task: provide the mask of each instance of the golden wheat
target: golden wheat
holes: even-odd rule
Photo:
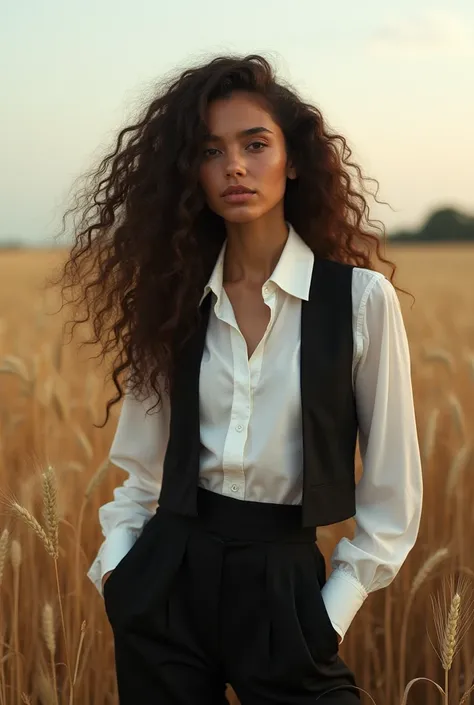
[[[459,631],[459,624],[461,601],[460,595],[457,592],[453,597],[449,608],[441,651],[441,661],[444,669],[448,671],[451,669],[454,657],[456,651]]]
[[[57,495],[56,476],[53,468],[49,465],[45,472],[42,473],[43,505],[43,513],[46,530],[45,531],[47,537],[53,548],[55,557],[58,555],[58,548],[59,542],[58,538],[59,526],[59,521],[57,505]]]
[[[448,473],[448,478],[446,488],[447,498],[449,499],[456,488],[458,492],[462,492],[463,485],[462,484],[462,473],[468,465],[472,455],[473,449],[471,443],[468,442],[461,446],[454,456]]]
[[[56,671],[55,659],[56,649],[56,639],[54,613],[52,605],[48,602],[44,604],[42,614],[42,630],[43,638],[49,653],[51,665],[52,687],[55,697],[56,702],[58,702]]]
[[[456,585],[454,583],[454,578],[452,574],[443,584],[441,593],[431,597],[433,612],[438,644],[437,650],[445,675],[444,693],[445,703],[449,702],[449,675],[452,668],[454,659],[461,647],[462,641],[469,629],[474,619],[474,606],[472,586],[465,576],[461,575]]]
[[[441,547],[426,559],[413,579],[404,607],[400,635],[400,651],[399,676],[398,680],[400,697],[403,697],[403,692],[405,688],[406,661],[407,643],[407,635],[411,610],[417,593],[440,564],[448,558],[449,554],[449,549],[445,547]]]
[[[52,605],[49,603],[45,603],[43,607],[42,616],[42,631],[44,640],[50,654],[50,655],[54,657],[56,650],[56,641],[54,623],[54,614]]]
[[[8,555],[10,538],[10,534],[9,529],[5,528],[2,533],[0,540],[0,586],[2,585],[5,565]]]
[[[426,559],[413,579],[409,595],[410,600],[415,594],[439,565],[443,561],[449,556],[449,549],[445,547],[441,547]]]
[[[47,552],[54,558],[58,558],[57,547],[53,545],[46,533],[37,520],[28,510],[20,505],[16,502],[12,500],[11,505],[12,510],[16,513],[18,517],[22,519],[25,523],[39,538],[42,542]]]
[[[425,352],[425,360],[428,362],[440,362],[447,366],[452,373],[455,369],[455,361],[453,355],[447,351],[443,349],[437,349],[433,348]]]
[[[431,458],[435,448],[440,412],[439,408],[434,407],[431,411],[428,418],[425,435],[424,442],[421,446],[421,455],[425,465]]]
[[[22,551],[20,542],[16,539],[13,539],[12,541],[10,554],[12,566],[15,573],[19,573],[22,562]]]
[[[112,383],[103,385],[103,374],[95,368],[93,348],[81,357],[79,346],[65,341],[56,293],[37,294],[44,279],[65,252],[4,253],[0,257],[0,481],[18,501],[9,502],[10,513],[21,522],[1,526],[0,548],[0,705],[84,705],[113,705],[117,702],[112,634],[105,615],[103,601],[85,575],[102,539],[97,514],[100,505],[111,499],[113,488],[123,481],[123,472],[110,465],[108,454],[119,408],[112,408],[112,420],[102,431],[91,426],[102,416],[106,400],[116,392]],[[450,704],[468,705],[474,661],[473,610],[466,586],[458,580],[431,615],[427,597],[446,575],[463,574],[472,583],[474,564],[471,546],[474,541],[474,439],[474,333],[472,329],[474,249],[452,248],[401,249],[390,253],[400,266],[400,285],[415,293],[416,304],[401,296],[411,351],[415,399],[425,477],[425,503],[418,541],[391,587],[372,593],[352,622],[340,651],[354,671],[361,691],[369,702],[386,705],[416,702],[436,705],[447,696],[446,672],[449,676]],[[339,539],[353,535],[354,521],[317,531],[328,560]],[[436,650],[428,634],[433,621],[438,626]],[[231,703],[239,703],[230,686],[227,697]],[[360,477],[360,458],[355,466]]]

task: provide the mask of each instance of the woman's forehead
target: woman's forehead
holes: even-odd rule
[[[232,135],[244,136],[244,132],[258,127],[274,133],[276,126],[269,112],[257,98],[247,94],[233,94],[230,98],[218,98],[208,106],[206,121],[209,135],[219,138]]]

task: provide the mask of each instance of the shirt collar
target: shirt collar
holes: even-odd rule
[[[291,224],[287,222],[289,233],[285,246],[272,274],[268,280],[276,284],[287,293],[293,296],[308,301],[314,260],[314,253],[297,233]],[[212,272],[199,303],[200,305],[209,292],[213,291],[219,301],[222,292],[223,284],[223,269],[227,238],[222,247]]]

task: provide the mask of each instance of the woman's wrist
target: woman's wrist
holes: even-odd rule
[[[106,572],[102,578],[102,588],[103,588],[106,582],[110,576],[113,571],[112,570],[107,572]]]

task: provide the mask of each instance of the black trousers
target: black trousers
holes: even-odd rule
[[[243,705],[297,704],[316,703],[320,705],[361,705],[353,674],[338,655],[338,640],[322,600],[321,589],[326,579],[324,559],[315,541],[315,528],[301,528],[301,507],[237,500],[198,488],[198,517],[188,517],[159,508],[133,546],[106,581],[104,595],[106,612],[114,634],[116,675],[121,705],[224,705],[226,684],[230,683]]]

